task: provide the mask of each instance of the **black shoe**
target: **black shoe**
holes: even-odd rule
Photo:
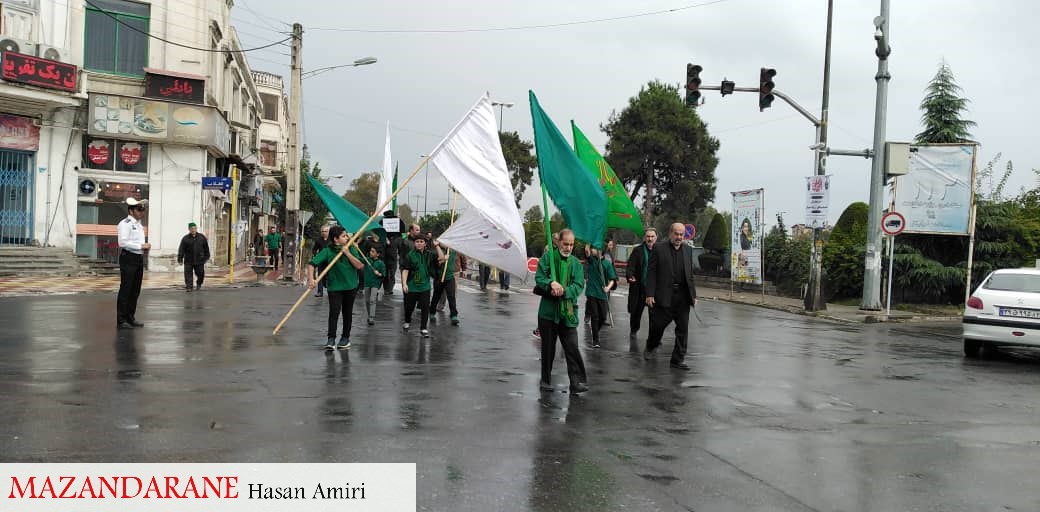
[[[372,319],[368,319],[367,321],[367,325],[371,326],[375,324],[375,321]]]
[[[456,316],[458,315],[452,315],[450,318],[451,325],[456,326],[458,326],[460,322],[458,317]]]
[[[673,369],[677,369],[685,371],[689,371],[691,368],[689,365],[684,362],[680,362],[678,363],[672,362],[669,366]]]
[[[144,324],[138,321],[134,320],[130,320],[129,323],[130,324],[134,327],[142,327],[145,325]]]
[[[656,348],[654,349],[644,350],[643,355],[644,360],[650,360],[654,358],[654,354],[656,350]]]
[[[539,386],[539,390],[544,391],[553,391],[554,389],[551,383],[544,381],[540,381]]]
[[[186,286],[185,289],[186,292],[192,292],[193,290],[194,289],[190,286]]]
[[[131,323],[127,322],[119,322],[117,326],[118,329],[131,329],[134,327]]]
[[[578,394],[586,392],[590,389],[587,384],[580,382],[570,385],[570,392],[573,394]]]

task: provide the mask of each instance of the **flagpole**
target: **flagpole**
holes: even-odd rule
[[[544,184],[541,180],[541,176],[539,172],[539,178],[543,201],[544,221],[545,230],[547,241],[547,250],[550,251],[550,260],[549,264],[550,270],[551,280],[556,281],[557,279],[554,262],[555,258],[555,253],[552,252],[554,248],[552,244],[552,237],[550,219],[548,207],[548,203],[547,192]]]
[[[402,189],[409,184],[411,180],[415,178],[423,167],[432,156],[426,156],[419,164],[416,168],[400,187],[393,191],[390,197],[377,209],[348,241],[347,246],[355,244],[357,239],[367,228],[379,214],[384,209],[393,201]],[[310,293],[310,289],[306,289],[300,297],[273,330],[272,334],[276,335],[282,327],[303,301]],[[336,256],[316,278],[316,281],[320,281],[334,266],[343,254],[341,250]]]
[[[454,223],[455,217],[457,197],[457,191],[452,187],[452,207],[450,215],[450,221],[449,226]],[[445,264],[442,270],[441,283],[445,282],[448,265],[450,261],[451,251],[452,250],[449,246],[447,253]]]

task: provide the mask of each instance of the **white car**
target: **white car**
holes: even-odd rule
[[[1011,345],[1040,347],[1040,269],[999,269],[989,274],[967,301],[962,321],[963,329],[964,350],[967,357],[977,357],[981,348],[991,351],[998,345]]]

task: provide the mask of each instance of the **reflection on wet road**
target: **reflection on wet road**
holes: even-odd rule
[[[5,461],[418,462],[419,510],[865,510],[1037,510],[1040,506],[1028,477],[1040,464],[1040,430],[1033,390],[1040,382],[1040,355],[1010,349],[994,360],[963,360],[957,324],[841,325],[764,309],[704,301],[691,321],[690,373],[668,369],[671,333],[656,361],[641,360],[646,322],[636,345],[630,343],[623,297],[613,301],[614,328],[605,328],[602,349],[583,348],[592,391],[580,397],[568,395],[563,361],[557,361],[553,393],[538,392],[539,341],[531,336],[537,297],[523,290],[480,292],[466,282],[459,294],[462,324],[454,328],[441,313],[428,340],[401,330],[401,296],[386,298],[371,328],[356,314],[350,351],[322,352],[327,303],[309,298],[277,337],[269,334],[300,289],[272,287],[199,292],[145,291],[138,314],[144,329],[115,331],[112,294],[0,299],[0,459]]]

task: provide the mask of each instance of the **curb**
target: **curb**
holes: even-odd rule
[[[728,303],[745,305],[816,318],[829,321],[848,324],[895,323],[936,322],[947,321],[960,321],[962,316],[955,316],[922,315],[904,316],[892,316],[881,314],[865,314],[857,315],[858,319],[853,319],[820,312],[809,312],[797,307],[755,302],[749,302],[725,298],[716,296],[711,298],[704,297],[705,299]]]

